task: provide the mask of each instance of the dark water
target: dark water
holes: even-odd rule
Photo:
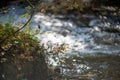
[[[58,74],[62,76],[58,77],[57,75],[58,79],[56,80],[60,79],[61,80],[120,80],[120,56],[116,55],[110,55],[102,54],[98,54],[96,55],[87,55],[81,56],[83,55],[79,56],[75,55],[73,57],[73,55],[62,59],[62,67],[60,67],[61,69],[61,74]]]

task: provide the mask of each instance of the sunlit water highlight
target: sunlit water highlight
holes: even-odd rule
[[[68,48],[66,52],[67,53],[73,54],[77,52],[78,53],[82,52],[83,53],[109,53],[107,54],[114,53],[119,53],[120,51],[119,49],[120,45],[120,37],[119,33],[109,33],[101,29],[101,27],[106,28],[104,29],[112,27],[110,22],[102,23],[103,22],[99,19],[94,19],[90,21],[89,26],[91,27],[84,27],[78,26],[70,20],[61,20],[57,18],[62,17],[64,18],[64,16],[60,15],[56,16],[52,15],[45,15],[41,13],[36,13],[34,16],[32,21],[31,22],[32,29],[38,29],[38,26],[40,26],[40,30],[42,34],[35,35],[41,40],[42,43],[46,44],[49,42],[50,45],[60,44],[59,45],[63,44],[67,46],[68,46]],[[21,15],[25,13],[28,10],[26,10],[21,7],[15,6],[11,6],[7,14],[1,14],[0,21],[1,23],[5,23],[10,22],[14,25],[17,26],[18,23],[24,24],[27,20],[26,16],[25,18],[22,18]],[[117,24],[115,27],[119,29],[120,29],[120,24]]]
[[[58,18],[66,18],[62,15],[56,15],[58,16],[52,15],[46,15],[42,13],[36,13],[33,18],[31,22],[31,30],[35,30],[36,29],[40,31],[42,33],[40,34],[34,35],[42,42],[39,44],[45,44],[46,48],[49,46],[63,45],[63,43],[66,47],[66,50],[63,52],[66,54],[62,55],[60,53],[60,57],[58,59],[57,55],[55,59],[52,58],[55,56],[49,56],[49,64],[53,66],[59,66],[59,68],[62,68],[62,76],[64,73],[63,80],[111,80],[118,80],[120,79],[119,74],[120,76],[120,67],[119,69],[120,63],[120,56],[119,58],[120,50],[120,33],[118,32],[116,33],[106,31],[114,28],[112,27],[114,27],[119,31],[120,29],[120,25],[119,21],[113,26],[113,24],[110,20],[105,17],[102,18],[102,19],[94,17],[94,15],[90,16],[84,15],[86,18],[86,16],[91,18],[92,17],[91,21],[89,23],[89,27],[82,27],[77,25],[72,21],[68,19],[69,20],[62,20]],[[3,24],[11,22],[12,25],[16,26],[20,23],[23,24],[27,21],[28,17],[22,18],[21,16],[26,13],[27,9],[26,11],[24,8],[17,6],[11,6],[7,14],[0,14],[0,22]],[[110,56],[110,54],[114,55],[115,56]],[[62,63],[62,64],[59,62],[60,60]],[[69,55],[72,54],[72,56]]]

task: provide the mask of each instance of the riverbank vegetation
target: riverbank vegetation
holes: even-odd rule
[[[0,80],[18,80],[28,79],[31,80],[47,80],[48,76],[48,72],[49,72],[45,59],[45,50],[44,45],[39,45],[39,42],[36,37],[29,34],[23,31],[21,31],[15,34],[13,34],[14,33],[17,29],[14,27],[8,24],[4,25],[6,26],[0,25]],[[10,35],[11,33],[13,35],[6,39],[5,38]],[[4,40],[6,41],[1,41]]]
[[[120,4],[119,0],[47,0],[49,1],[43,0],[28,0],[33,4],[34,4],[35,7],[40,11],[44,13],[48,13],[63,14],[73,13],[86,12],[93,12],[100,11],[105,6],[109,7],[113,7],[117,10],[114,11],[118,11],[120,6],[119,4]],[[3,7],[10,4],[27,5],[27,3],[28,5],[27,0],[5,0],[0,2],[0,7]],[[113,10],[112,8],[111,10]]]
[[[114,11],[119,10],[119,1],[117,0],[109,0],[111,1],[107,0],[108,1],[104,0],[98,0],[100,1],[96,0],[54,0],[51,2],[46,2],[42,1],[44,2],[41,1],[37,6],[41,12],[45,13],[49,13],[62,14],[69,14],[73,13],[76,14],[83,13],[100,12],[102,10],[103,12],[103,7],[115,7],[113,8],[117,10],[111,10],[113,9],[109,10],[107,9],[108,11],[112,11],[110,10]],[[106,10],[105,8],[104,10]]]

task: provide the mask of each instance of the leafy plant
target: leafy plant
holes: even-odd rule
[[[43,54],[44,53],[44,47],[41,48],[38,43],[39,43],[39,42],[36,37],[33,36],[28,33],[23,32],[25,31],[20,31],[22,32],[19,32],[15,34],[8,39],[2,43],[0,45],[1,49],[4,49],[5,51],[0,50],[0,57],[1,57],[0,61],[3,62],[5,61],[3,60],[9,60],[8,57],[11,56],[14,58],[15,57],[19,58],[17,59],[33,60],[33,56],[31,55],[35,55],[34,54],[38,52],[36,51],[42,50],[43,52],[40,52]],[[0,41],[4,39],[4,38],[10,34],[14,33],[16,30],[16,29],[8,24],[7,24],[4,26],[0,25]]]
[[[36,7],[40,8],[40,11],[44,13],[56,13],[54,14],[58,13],[56,14],[60,13],[65,14],[71,12],[69,11],[74,11],[78,12],[83,11],[83,10],[85,7],[85,3],[81,0],[55,0],[52,2],[42,2]]]

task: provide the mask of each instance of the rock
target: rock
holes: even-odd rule
[[[31,61],[17,59],[17,58],[16,56],[16,60],[13,61],[11,60],[8,61],[3,63],[0,63],[0,80],[48,80],[48,73],[49,71],[46,63],[45,62],[45,57],[42,55],[34,55],[35,60]]]

